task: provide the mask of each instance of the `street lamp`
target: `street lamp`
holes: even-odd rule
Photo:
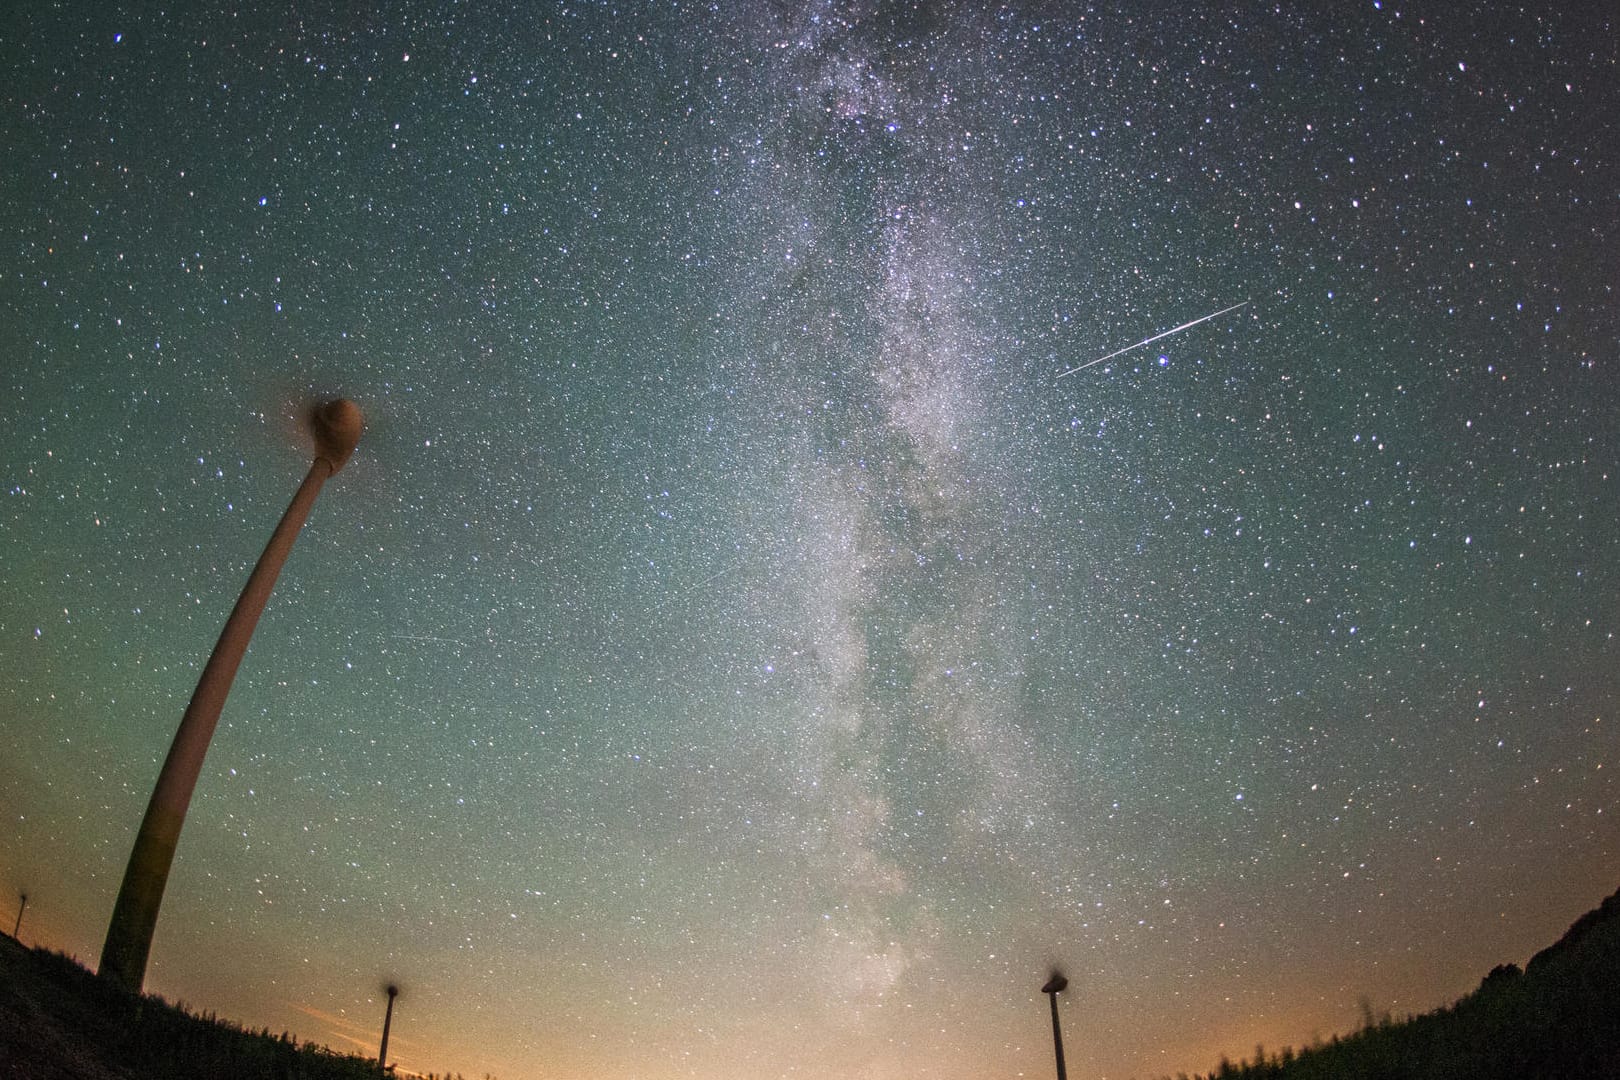
[[[348,400],[336,400],[315,410],[312,419],[316,458],[261,555],[223,629],[183,715],[140,826],[110,922],[97,972],[135,993],[141,989],[162,897],[189,802],[223,705],[253,631],[288,554],[324,482],[342,468],[354,450],[364,422],[359,408]]]

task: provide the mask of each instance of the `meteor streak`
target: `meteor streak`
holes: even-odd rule
[[[1248,305],[1249,301],[1245,301],[1191,321],[1143,340],[1135,344],[1064,371],[1054,378],[1061,378],[1124,354],[1151,343]]]
[[[467,643],[458,639],[436,636],[399,634],[389,634],[389,638],[400,640],[453,644],[462,647],[470,647]]]

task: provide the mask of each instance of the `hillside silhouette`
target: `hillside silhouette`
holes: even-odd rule
[[[1255,1060],[1234,1064],[1224,1060],[1207,1080],[1505,1080],[1612,1080],[1620,1076],[1620,894],[1620,890],[1575,922],[1557,942],[1534,955],[1522,971],[1516,964],[1501,964],[1485,976],[1478,988],[1452,1005],[1399,1022],[1368,1016],[1360,1031],[1308,1049],[1268,1055],[1257,1050]]]
[[[1555,1080],[1610,1080],[1620,1076],[1620,899],[1619,890],[1574,923],[1557,942],[1533,956],[1523,970],[1513,964],[1500,965],[1485,976],[1478,989],[1449,1006],[1399,1022],[1369,1016],[1362,1030],[1307,1049],[1255,1054],[1254,1060],[1221,1065],[1198,1080]],[[227,1076],[247,1080],[369,1080],[379,1075],[376,1059],[337,1053],[287,1035],[253,1030],[169,1003],[154,995],[134,996],[100,979],[68,956],[26,947],[0,933],[0,1080],[126,1080],[157,1076],[186,1080]]]
[[[196,1013],[154,995],[134,995],[98,977],[69,957],[42,949],[27,949],[8,935],[0,934],[0,1080],[217,1080],[375,1080],[379,1073],[376,1059],[335,1052],[289,1035],[250,1030],[207,1013]]]

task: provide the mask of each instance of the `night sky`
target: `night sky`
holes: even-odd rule
[[[0,26],[0,913],[30,894],[21,937],[95,963],[140,814],[196,677],[258,553],[309,464],[308,405],[346,395],[368,418],[355,459],[326,486],[258,628],[205,762],[158,925],[147,988],[252,1025],[375,1054],[387,979],[401,983],[392,1047],[402,1067],[522,1080],[1050,1077],[1045,976],[1060,964],[1069,1070],[1077,1078],[1159,1077],[1443,1004],[1546,944],[1620,883],[1620,256],[1620,22],[1593,3],[1552,14],[1481,3],[814,4],[678,0],[654,4],[125,5],[15,4]],[[1099,357],[1238,304],[1246,305],[1067,375]]]

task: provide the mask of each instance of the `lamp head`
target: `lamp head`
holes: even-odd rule
[[[1054,995],[1063,991],[1068,986],[1068,979],[1058,971],[1054,970],[1045,985],[1041,988],[1041,992]]]

